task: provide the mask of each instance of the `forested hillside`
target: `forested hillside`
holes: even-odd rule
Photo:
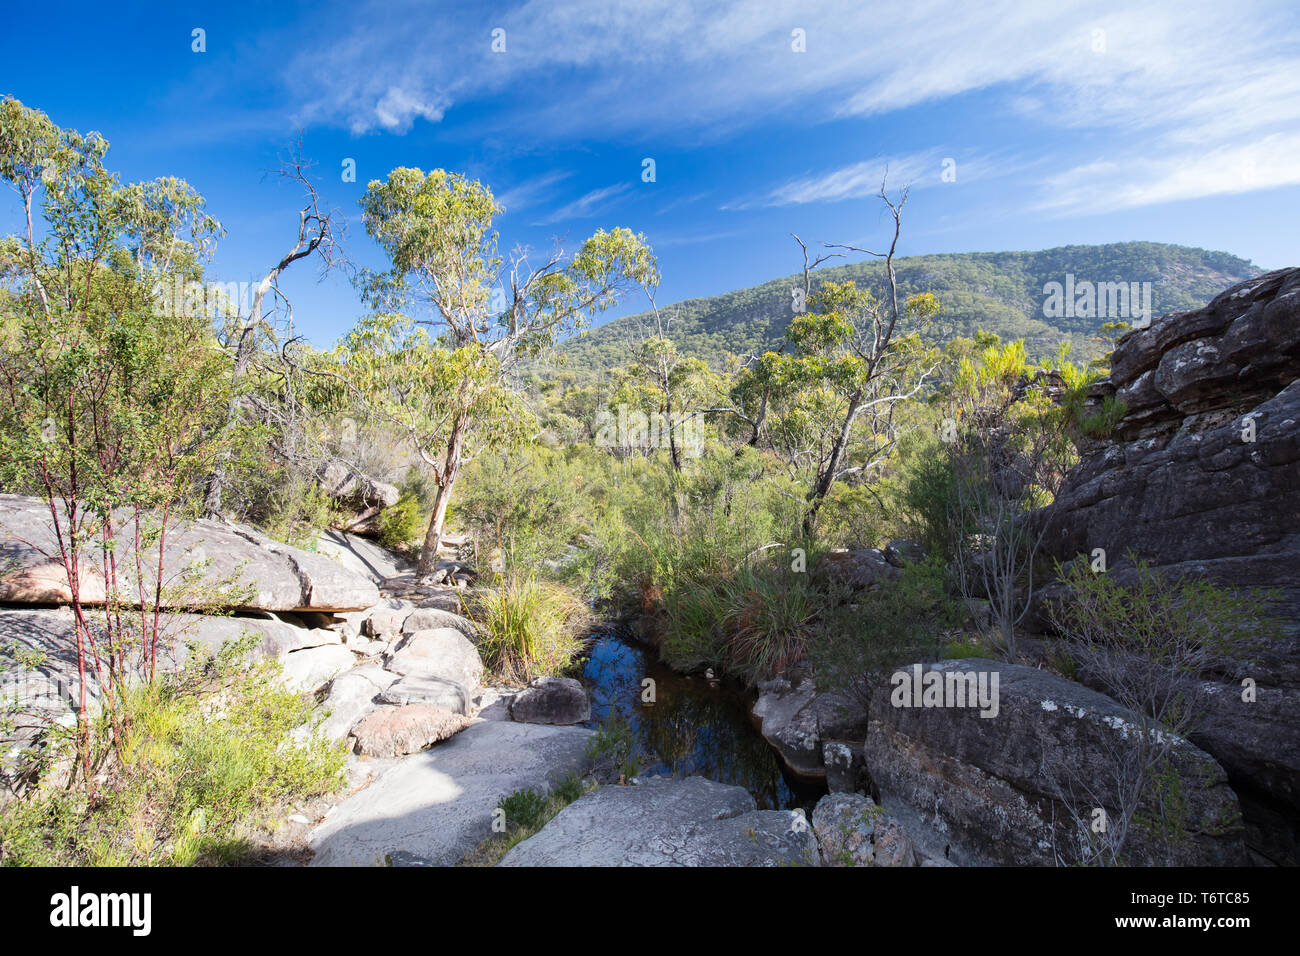
[[[1069,337],[1077,355],[1090,357],[1101,349],[1091,340],[1106,318],[1044,318],[1044,284],[1065,281],[1068,274],[1089,282],[1151,282],[1153,316],[1197,308],[1227,286],[1260,273],[1250,262],[1227,253],[1152,242],[1130,242],[1091,246],[1074,245],[1039,251],[926,255],[896,260],[901,294],[930,292],[939,300],[943,313],[932,327],[939,336],[971,335],[978,329],[995,332],[1005,340],[1024,338],[1032,354],[1047,352]],[[802,276],[792,275],[718,296],[686,300],[662,311],[672,318],[671,335],[680,353],[722,367],[727,355],[759,354],[779,344],[792,313],[791,287],[802,283]],[[627,334],[647,317],[640,315],[617,319],[563,344],[559,360],[578,373],[610,369],[627,363]],[[817,269],[813,282],[856,280],[881,295],[884,288],[883,262],[870,261]]]

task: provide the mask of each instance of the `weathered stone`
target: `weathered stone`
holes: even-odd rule
[[[403,621],[401,630],[406,633],[412,633],[416,631],[444,628],[451,628],[459,631],[472,641],[480,635],[480,629],[474,622],[458,614],[437,608],[417,608]]]
[[[386,666],[390,670],[401,675],[438,677],[458,682],[472,691],[479,686],[483,671],[483,666],[476,647],[459,630],[444,627],[418,631],[409,634],[395,645]]]
[[[867,721],[864,709],[843,695],[818,691],[810,678],[802,678],[793,685],[784,677],[758,684],[759,696],[751,712],[761,723],[760,732],[776,750],[789,769],[802,776],[821,779],[826,773],[821,741],[826,738],[862,741],[867,735]]]
[[[1043,546],[1049,557],[1067,562],[1100,546],[1106,550],[1109,574],[1122,584],[1135,576],[1130,556],[1144,560],[1167,581],[1202,580],[1235,590],[1272,589],[1280,596],[1274,608],[1282,633],[1277,640],[1252,648],[1211,677],[1236,681],[1249,677],[1257,683],[1261,699],[1300,692],[1300,483],[1295,479],[1300,465],[1300,269],[1283,269],[1234,285],[1199,310],[1168,315],[1120,339],[1112,355],[1110,381],[1094,388],[1088,402],[1101,402],[1109,391],[1128,404],[1110,439],[1094,443],[1063,483],[1053,506],[1036,514],[1036,520],[1048,522]],[[1300,723],[1267,718],[1263,706],[1242,720],[1216,714],[1194,739],[1224,766],[1242,804],[1252,848],[1272,858],[1300,864]],[[1044,607],[1063,593],[1056,584],[1039,593],[1035,617],[1045,625]],[[1230,682],[1223,687],[1222,701],[1240,694]]]
[[[384,548],[369,539],[334,529],[327,529],[317,538],[317,550],[333,559],[350,571],[368,579],[378,586],[387,578],[406,573],[412,569],[412,562],[400,555]]]
[[[354,751],[359,754],[383,758],[399,756],[419,752],[438,742],[449,738],[469,725],[470,720],[462,715],[446,709],[426,704],[410,704],[399,706],[383,706],[371,711],[358,722],[351,732],[355,740]]]
[[[538,677],[526,688],[514,696],[510,706],[511,717],[516,721],[545,724],[566,725],[581,723],[590,719],[591,712],[589,698],[581,683],[572,678]]]
[[[851,591],[873,590],[897,578],[900,572],[899,568],[890,563],[883,551],[874,549],[867,549],[830,551],[823,555],[813,572],[814,581],[822,585],[833,585],[846,588]]]
[[[443,866],[453,865],[491,834],[494,814],[503,796],[525,788],[545,793],[554,782],[586,767],[585,749],[591,732],[586,729],[485,721],[477,722],[440,745],[400,761],[384,770],[369,786],[344,801],[312,834],[309,842],[316,855],[311,865],[340,866],[382,865],[387,858]]]
[[[510,704],[517,690],[507,687],[484,687],[473,702],[473,714],[481,720],[511,720],[510,709]]]
[[[953,862],[1046,865],[1078,859],[1094,807],[1117,820],[1122,802],[1113,782],[1138,726],[1138,717],[1103,695],[1051,673],[1024,666],[970,658],[925,666],[925,671],[984,674],[998,677],[998,714],[985,718],[975,706],[893,706],[888,682],[876,688],[866,749],[868,769],[883,801],[905,826],[914,841],[927,841],[926,856],[951,856]],[[1185,840],[1175,841],[1134,830],[1125,848],[1130,860],[1139,864],[1234,865],[1245,862],[1237,800],[1220,765],[1186,740],[1174,739],[1168,757],[1180,781]],[[1138,810],[1151,814],[1155,792],[1149,788]]]
[[[322,722],[321,729],[330,740],[344,740],[353,726],[367,713],[375,708],[378,696],[396,681],[396,676],[373,664],[369,664],[354,668],[339,675],[331,681],[321,707],[329,711],[329,716]]]
[[[504,866],[747,866],[814,865],[818,863],[816,841],[803,814],[789,811],[757,811],[753,798],[746,790],[694,776],[683,779],[646,778],[631,786],[605,786],[587,794],[564,809],[541,830],[509,851],[499,865]]]
[[[353,668],[357,658],[346,648],[336,643],[292,652],[284,656],[282,678],[286,686],[293,690],[313,692],[344,672]]]
[[[273,541],[251,528],[203,519],[176,522],[168,528],[163,555],[165,575],[174,580],[182,570],[191,569],[203,595],[174,593],[170,599],[179,607],[207,604],[213,593],[228,593],[227,607],[281,611],[306,610],[353,610],[368,607],[380,598],[375,584],[325,557]],[[17,603],[69,604],[72,596],[61,563],[48,505],[38,499],[0,494],[0,600]],[[115,541],[122,595],[136,593],[133,526],[127,513],[113,515],[119,530]],[[106,589],[97,547],[83,557],[81,600],[90,604],[103,603]],[[140,555],[146,584],[156,576],[157,551]]]
[[[362,626],[362,633],[375,638],[389,639],[400,635],[406,618],[416,609],[412,602],[391,597],[382,599],[370,610]]]
[[[890,540],[883,552],[885,559],[896,568],[901,568],[924,561],[925,551],[922,545],[915,541],[900,539],[901,540]]]
[[[318,470],[318,481],[322,488],[337,504],[335,526],[346,532],[374,534],[378,531],[377,518],[384,508],[396,505],[400,498],[400,491],[394,486],[363,474],[340,461],[330,461]]]
[[[7,687],[25,705],[60,711],[79,698],[75,632],[70,608],[0,608],[0,647],[10,647],[41,659],[39,667],[29,670],[18,665],[12,657],[0,657],[0,691]],[[267,613],[233,616],[209,616],[166,612],[160,615],[158,666],[164,671],[175,671],[187,662],[192,644],[202,656],[211,656],[228,644],[250,637],[254,640],[252,651],[254,658],[287,660],[289,655],[318,647],[331,647],[343,651],[334,632],[298,627]],[[91,702],[97,698],[98,688],[93,675],[88,675],[87,694]],[[98,627],[102,609],[92,609],[88,615],[92,627]]]
[[[413,675],[400,678],[384,690],[380,697],[381,702],[397,705],[416,703],[430,704],[463,714],[468,714],[471,704],[471,695],[464,685],[456,681],[438,677]]]
[[[916,857],[901,824],[868,797],[853,793],[831,793],[819,800],[812,814],[812,825],[819,845],[823,866],[872,866],[893,867],[917,865]]]
[[[826,780],[828,792],[861,792],[869,788],[870,781],[862,748],[862,742],[823,740],[822,745]]]

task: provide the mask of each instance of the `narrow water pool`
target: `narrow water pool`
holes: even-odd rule
[[[628,723],[640,748],[642,773],[684,777],[695,774],[724,783],[742,786],[754,796],[759,809],[811,809],[825,788],[787,773],[772,749],[753,725],[749,716],[750,697],[732,684],[677,673],[658,661],[655,653],[613,629],[597,638],[589,650],[581,677],[591,696],[592,718],[585,726],[598,729],[613,713]],[[642,703],[643,679],[654,680],[655,703]]]

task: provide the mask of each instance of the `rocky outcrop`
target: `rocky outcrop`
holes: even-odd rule
[[[853,793],[831,793],[819,800],[812,814],[812,825],[820,850],[823,865],[837,867],[858,866],[905,867],[917,865],[917,858],[910,841],[901,824],[866,796]]]
[[[341,461],[331,461],[321,466],[317,475],[320,486],[334,501],[337,515],[335,523],[338,530],[355,534],[375,534],[378,530],[378,519],[384,508],[398,504],[400,493],[396,487],[361,473]]]
[[[412,562],[399,554],[384,548],[367,538],[335,529],[327,529],[317,539],[316,550],[339,563],[352,572],[367,578],[378,586],[388,579],[411,572],[414,566]]]
[[[796,677],[792,680],[782,677],[758,683],[759,696],[751,712],[760,724],[760,732],[775,749],[788,768],[800,776],[819,779],[827,776],[826,759],[823,752],[823,741],[833,740],[859,743],[866,738],[867,723],[864,709],[842,695],[819,691],[810,677]]]
[[[509,706],[512,719],[522,722],[561,725],[572,725],[590,720],[591,712],[588,694],[579,681],[571,678],[538,677],[528,687],[513,696]]]
[[[904,549],[900,547],[891,552],[878,549],[833,550],[824,554],[813,571],[813,579],[820,587],[835,586],[851,591],[874,590],[897,579],[905,560]]]
[[[1247,660],[1228,662],[1214,678],[1221,681],[1205,729],[1192,738],[1223,764],[1242,803],[1253,846],[1272,859],[1300,863],[1300,724],[1276,715],[1293,713],[1300,700],[1300,376],[1300,268],[1272,272],[1231,287],[1200,310],[1165,316],[1121,339],[1113,352],[1109,379],[1095,385],[1089,400],[1095,406],[1112,396],[1127,406],[1110,439],[1095,443],[1064,482],[1053,507],[1038,516],[1049,520],[1043,547],[1062,562],[1102,547],[1112,574],[1122,582],[1133,574],[1127,554],[1146,560],[1170,580],[1188,576],[1235,589],[1277,589],[1281,638],[1251,649]],[[1242,706],[1240,680],[1249,677],[1257,684],[1258,701]],[[1060,591],[1049,587],[1041,599],[1052,600]]]
[[[754,799],[745,789],[694,776],[683,779],[647,778],[628,786],[604,786],[570,804],[533,836],[512,848],[502,860],[500,866],[751,866],[818,865],[817,844],[805,817],[797,811],[757,811]]]
[[[484,720],[474,724],[448,740],[384,769],[368,787],[345,800],[310,836],[310,846],[316,853],[311,865],[341,866],[402,865],[453,865],[493,833],[494,814],[504,796],[525,788],[544,794],[555,781],[586,767],[585,751],[591,730]]]
[[[209,606],[214,603],[227,607],[276,611],[347,611],[368,608],[380,599],[376,583],[327,557],[277,542],[251,528],[204,519],[175,523],[168,528],[163,553],[165,576],[174,584],[183,574],[191,580],[186,586],[169,588],[171,606]],[[71,597],[48,505],[38,499],[0,494],[0,602],[35,604],[68,604]],[[128,597],[137,592],[132,524],[125,512],[114,517],[119,530],[115,541],[121,593]],[[102,604],[105,599],[105,580],[98,549],[88,549],[81,568],[82,600],[88,604]],[[156,574],[157,550],[141,554],[146,587]]]
[[[476,647],[459,629],[443,627],[416,631],[408,634],[396,643],[385,664],[388,670],[404,676],[433,677],[454,681],[471,691],[478,688],[483,672],[483,665]]]
[[[334,675],[356,663],[353,655],[340,644],[340,634],[333,629],[304,627],[269,614],[224,617],[166,613],[160,619],[159,666],[172,671],[187,662],[191,645],[210,656],[226,644],[251,636],[256,657],[277,659],[283,664],[293,686],[311,691]],[[0,610],[0,647],[9,650],[0,660],[0,688],[23,709],[63,711],[79,699],[76,640],[70,608],[4,608]],[[87,677],[88,700],[94,701],[100,692],[92,674]],[[313,685],[313,674],[326,674]],[[30,667],[21,666],[20,659],[33,663]]]
[[[989,687],[997,675],[995,715],[970,706],[893,706],[891,684],[881,684],[873,696],[866,748],[867,768],[884,804],[899,819],[924,855],[964,864],[1048,865],[1079,860],[1095,820],[1118,820],[1123,802],[1115,779],[1137,731],[1137,716],[1103,695],[1064,678],[1031,667],[968,658],[926,666],[925,673],[985,675]],[[1179,819],[1172,821],[1182,839],[1136,829],[1125,846],[1129,859],[1138,864],[1231,865],[1245,863],[1238,804],[1224,771],[1211,757],[1187,741],[1175,739],[1169,756],[1181,788],[1168,806],[1177,806]],[[1156,809],[1154,788],[1149,786],[1138,809],[1149,815]]]

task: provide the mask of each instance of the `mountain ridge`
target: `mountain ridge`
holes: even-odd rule
[[[1033,353],[1044,353],[1069,339],[1077,356],[1091,356],[1102,348],[1096,337],[1103,323],[1118,317],[1088,315],[1051,318],[1044,314],[1047,282],[1065,283],[1069,275],[1080,283],[1149,283],[1152,317],[1201,307],[1222,289],[1265,271],[1246,260],[1226,252],[1164,243],[1137,241],[1088,245],[1069,245],[1034,251],[943,253],[895,258],[900,295],[931,291],[939,300],[943,310],[931,333],[938,340],[971,335],[978,329],[995,332],[1005,339],[1024,338]],[[672,321],[669,334],[681,354],[702,359],[717,368],[726,365],[729,356],[746,356],[777,347],[793,312],[791,287],[803,279],[799,272],[730,292],[683,300],[658,310]],[[627,362],[625,342],[630,331],[652,316],[646,312],[615,319],[559,344],[557,364],[579,373],[604,371]],[[822,282],[855,280],[882,295],[887,285],[882,259],[823,267],[813,273],[814,289]]]

